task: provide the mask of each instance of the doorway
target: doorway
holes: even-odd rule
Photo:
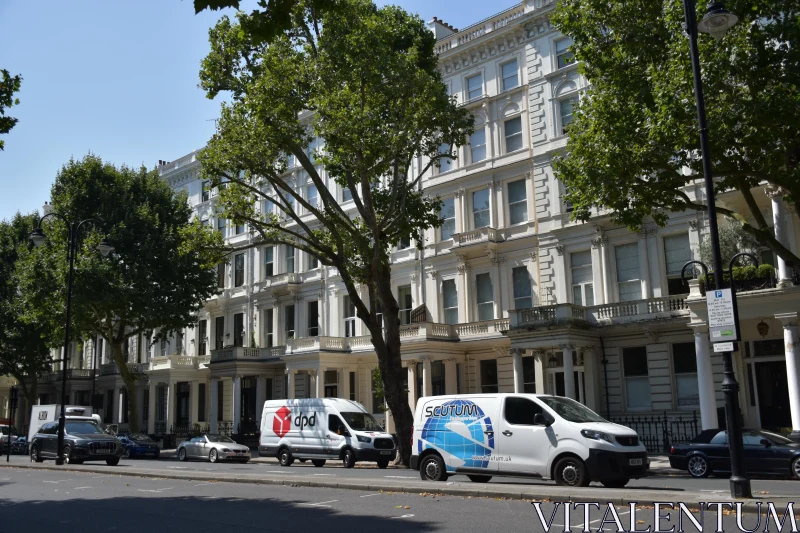
[[[565,385],[565,372],[562,370],[557,370],[555,371],[551,371],[549,377],[549,385],[550,393],[559,396],[566,396]],[[585,404],[585,384],[584,373],[582,369],[574,369],[573,375],[574,385],[574,389],[578,397],[574,399],[583,404]]]
[[[789,406],[788,384],[785,361],[771,361],[767,362],[754,362],[757,394],[760,419],[762,429],[776,431],[782,428],[791,427],[791,418]]]
[[[242,378],[241,383],[241,420],[237,422],[240,424],[239,433],[253,433],[257,431],[256,422],[256,414],[257,408],[256,404],[257,388],[257,377],[250,376]]]

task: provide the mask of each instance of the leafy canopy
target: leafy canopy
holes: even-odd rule
[[[705,210],[707,206],[687,196],[685,187],[702,177],[697,120],[688,40],[683,33],[684,14],[681,0],[608,2],[603,0],[560,0],[553,18],[560,31],[574,38],[573,50],[590,85],[570,128],[566,152],[554,165],[558,177],[568,188],[566,199],[573,204],[575,218],[587,220],[595,208],[610,209],[616,220],[635,229],[648,217],[664,225],[670,211]],[[716,192],[740,191],[745,207],[718,206],[719,213],[737,219],[743,229],[793,264],[800,266],[798,258],[775,240],[750,190],[765,181],[786,191],[786,201],[797,205],[800,197],[800,26],[798,22],[799,0],[730,0],[725,5],[740,18],[738,23],[720,42],[701,34],[699,44]]]
[[[22,79],[20,75],[11,76],[8,70],[2,69],[0,72],[0,134],[7,134],[16,124],[19,119],[5,115],[7,109],[15,105],[19,105],[19,99],[14,97],[14,93],[19,91]],[[4,150],[4,140],[0,140],[0,150]]]

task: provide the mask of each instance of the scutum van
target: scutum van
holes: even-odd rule
[[[554,479],[558,485],[585,486],[596,480],[608,487],[623,487],[633,478],[646,477],[649,464],[646,451],[636,432],[630,428],[609,422],[580,403],[566,397],[532,394],[480,394],[449,396],[423,397],[418,400],[414,418],[411,468],[419,470],[422,480],[444,481],[451,475],[465,474],[474,482],[487,482],[494,476],[516,476]]]
[[[259,444],[259,455],[279,458],[281,466],[290,467],[297,458],[302,461],[310,459],[315,466],[321,467],[330,459],[342,460],[344,467],[351,468],[359,461],[376,462],[379,468],[386,468],[396,455],[396,449],[393,437],[384,432],[382,428],[361,404],[350,400],[334,398],[271,400],[264,403]]]

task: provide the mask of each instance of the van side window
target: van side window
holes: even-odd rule
[[[343,435],[347,433],[347,429],[343,422],[339,416],[334,414],[330,414],[328,420],[328,428],[330,432],[334,433],[338,433],[340,426],[343,428]]]
[[[530,399],[517,397],[507,397],[505,401],[504,414],[505,419],[509,424],[520,425],[535,425],[534,420],[534,415],[543,413],[543,409],[537,404]]]

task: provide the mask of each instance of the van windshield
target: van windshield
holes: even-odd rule
[[[607,422],[607,421],[583,405],[569,398],[561,397],[546,396],[537,398],[544,403],[561,417],[570,422],[577,423],[602,422]]]
[[[355,431],[383,431],[383,428],[378,423],[370,414],[358,412],[342,412],[341,414],[351,429]]]

